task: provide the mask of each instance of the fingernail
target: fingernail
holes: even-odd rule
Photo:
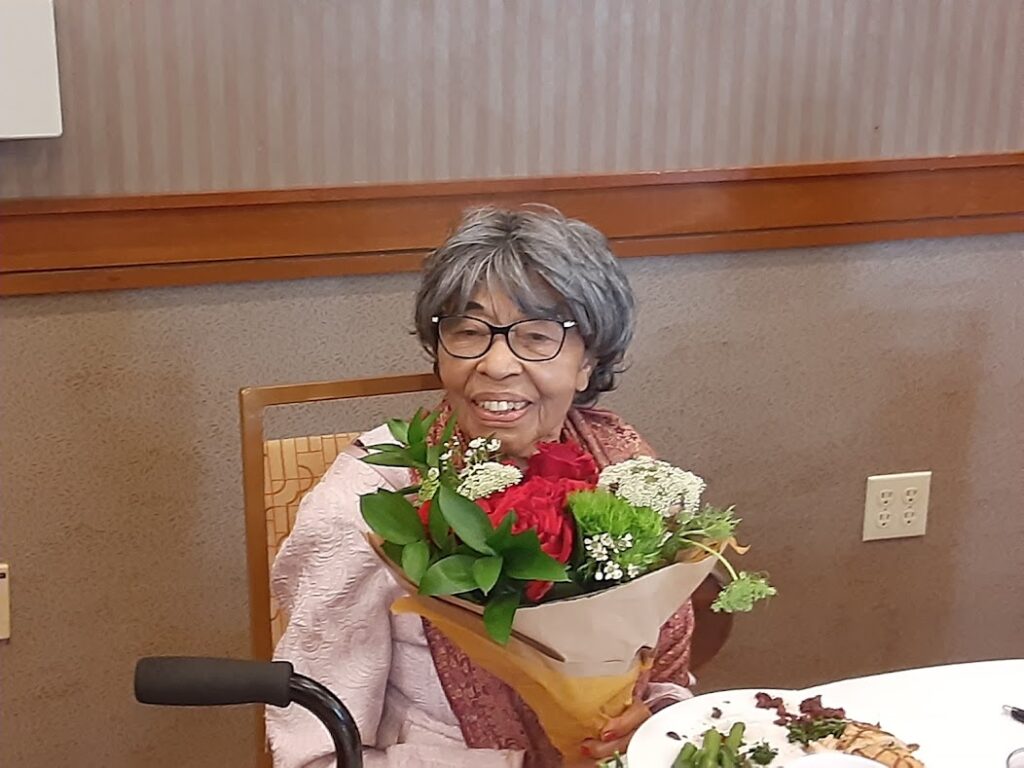
[[[618,734],[613,730],[606,730],[601,733],[601,741],[609,741],[614,739],[618,737]]]
[[[591,751],[589,747],[585,745],[581,747],[581,754],[585,757],[591,757]]]

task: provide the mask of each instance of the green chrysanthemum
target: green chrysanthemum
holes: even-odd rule
[[[661,514],[648,507],[635,507],[608,491],[598,489],[574,493],[569,496],[568,505],[577,523],[578,532],[583,543],[585,561],[580,570],[586,581],[607,583],[633,579],[647,572],[662,561],[661,552],[665,537],[665,524]]]

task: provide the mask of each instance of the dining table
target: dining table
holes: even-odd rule
[[[819,684],[800,691],[775,691],[773,695],[785,695],[786,703],[820,695],[826,706],[845,708],[850,717],[878,722],[885,730],[920,746],[915,756],[928,768],[1024,768],[1024,751],[1010,759],[1015,750],[1024,750],[1024,724],[1015,719],[1008,707],[1024,708],[1024,658],[961,663],[897,671]],[[680,702],[656,713],[636,733],[627,755],[630,768],[669,768],[679,749],[679,734],[697,734],[709,724],[709,710],[719,717],[723,707],[726,711],[723,727],[730,715],[738,720],[747,709],[753,718],[765,713],[753,707],[755,688],[742,691],[720,691]],[[798,768],[802,758],[780,758],[772,768]],[[773,726],[769,717],[763,727],[778,730],[784,741],[784,730]]]

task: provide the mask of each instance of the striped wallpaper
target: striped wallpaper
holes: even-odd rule
[[[735,166],[841,159],[997,152],[1024,148],[1024,0],[56,0],[65,135],[59,139],[0,141],[0,196],[97,195],[347,184],[351,183]]]

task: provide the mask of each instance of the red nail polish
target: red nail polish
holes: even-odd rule
[[[590,748],[585,745],[581,747],[581,754],[585,757],[592,757],[591,753]]]
[[[618,737],[618,735],[615,731],[609,730],[601,733],[601,740],[606,742],[614,739]]]

